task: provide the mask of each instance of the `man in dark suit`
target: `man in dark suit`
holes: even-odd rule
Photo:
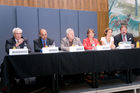
[[[48,38],[47,31],[44,29],[40,29],[39,36],[39,38],[34,40],[33,43],[34,41],[34,52],[42,52],[42,48],[45,47],[49,47],[50,45],[54,45],[54,41],[52,39]],[[51,83],[52,81],[52,77],[54,76],[50,75],[46,75],[48,76],[38,76],[36,79],[37,84],[39,85],[46,84],[46,80],[48,84],[49,85],[53,84]]]
[[[28,51],[31,52],[31,49],[29,45],[28,40],[23,38],[22,35],[22,29],[17,27],[18,28],[14,28],[13,31],[13,37],[8,40],[6,40],[5,49],[6,53],[9,53],[9,49],[18,48],[22,48],[26,47],[30,50]]]
[[[28,48],[28,51],[31,52],[31,49],[29,45],[28,40],[23,38],[22,36],[22,32],[23,32],[21,28],[17,27],[18,28],[14,28],[12,32],[13,32],[13,37],[7,40],[6,41],[5,46],[5,50],[8,55],[9,53],[9,49],[16,49],[17,48],[18,49],[23,48],[27,47],[25,48]],[[10,78],[10,81],[12,85],[13,86],[17,84],[16,79],[12,78]],[[19,86],[22,86],[20,87],[24,86],[25,82],[24,79],[20,79],[19,82]]]
[[[115,36],[114,38],[114,42],[116,47],[118,46],[119,42],[124,42],[131,41],[132,47],[136,46],[135,45],[134,38],[132,34],[127,32],[127,26],[125,25],[121,25],[120,30],[121,33]]]
[[[34,51],[37,52],[41,52],[43,47],[47,47],[51,45],[54,45],[54,41],[52,39],[48,38],[47,33],[48,32],[44,29],[41,29],[39,33],[39,38],[33,41],[34,43]]]

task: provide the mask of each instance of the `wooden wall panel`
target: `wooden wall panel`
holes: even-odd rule
[[[108,12],[108,0],[97,0],[97,11],[104,11]]]
[[[34,7],[49,8],[64,9],[80,10],[91,11],[96,11],[98,15],[98,36],[99,40],[100,38],[103,34],[104,29],[107,27],[108,27],[108,0],[0,0],[0,5],[4,5],[17,6],[25,6]]]
[[[97,13],[98,15],[98,39],[99,41],[101,37],[104,36],[104,30],[109,26],[108,21],[109,23],[108,12],[99,12]]]

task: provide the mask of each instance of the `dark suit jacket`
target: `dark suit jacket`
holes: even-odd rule
[[[16,42],[14,37],[11,38],[7,40],[6,39],[5,48],[6,53],[10,54],[9,53],[9,49],[11,49],[15,46]],[[30,47],[27,39],[24,39],[23,43],[19,45],[21,47],[19,48],[24,48],[26,42],[26,45],[29,50],[29,52],[31,52],[31,48]]]
[[[41,39],[41,37],[40,37],[32,42],[34,42],[34,51],[37,52],[41,52],[41,50],[43,46]],[[52,45],[53,45],[54,41],[49,38],[47,38],[47,46]]]
[[[117,48],[118,44],[118,43],[123,41],[122,38],[121,32],[120,34],[116,35],[114,38],[114,43]],[[127,35],[127,41],[131,41],[132,44],[135,44],[133,35],[130,33],[125,34]]]

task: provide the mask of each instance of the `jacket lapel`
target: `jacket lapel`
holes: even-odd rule
[[[43,46],[40,36],[39,39],[39,43],[41,49]]]
[[[48,43],[50,43],[48,37],[46,41],[47,41],[47,46],[51,45]]]
[[[69,41],[67,37],[66,38],[66,46],[69,47],[70,45],[69,46]]]
[[[12,38],[13,44],[16,44],[15,38],[14,37]]]
[[[119,36],[121,42],[122,41],[123,41],[121,33]]]

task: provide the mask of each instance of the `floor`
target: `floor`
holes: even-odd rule
[[[18,85],[12,88],[12,93],[51,93],[51,89],[49,85],[45,84],[41,85],[36,84],[34,81],[34,79],[30,79],[29,81],[27,78],[26,83],[24,86],[20,86]],[[96,88],[92,88],[84,81],[80,82],[71,82],[70,84],[61,86],[60,89],[60,93],[93,93],[91,92],[95,90],[97,89]],[[99,80],[99,86],[100,84],[99,88],[97,88],[98,89],[102,89],[109,88],[113,87],[127,85],[121,80],[117,79],[113,79],[111,80]],[[140,83],[140,76],[138,76],[138,78],[137,76],[132,84],[136,83]],[[133,91],[126,91],[124,92],[116,92],[119,93],[133,93]]]

